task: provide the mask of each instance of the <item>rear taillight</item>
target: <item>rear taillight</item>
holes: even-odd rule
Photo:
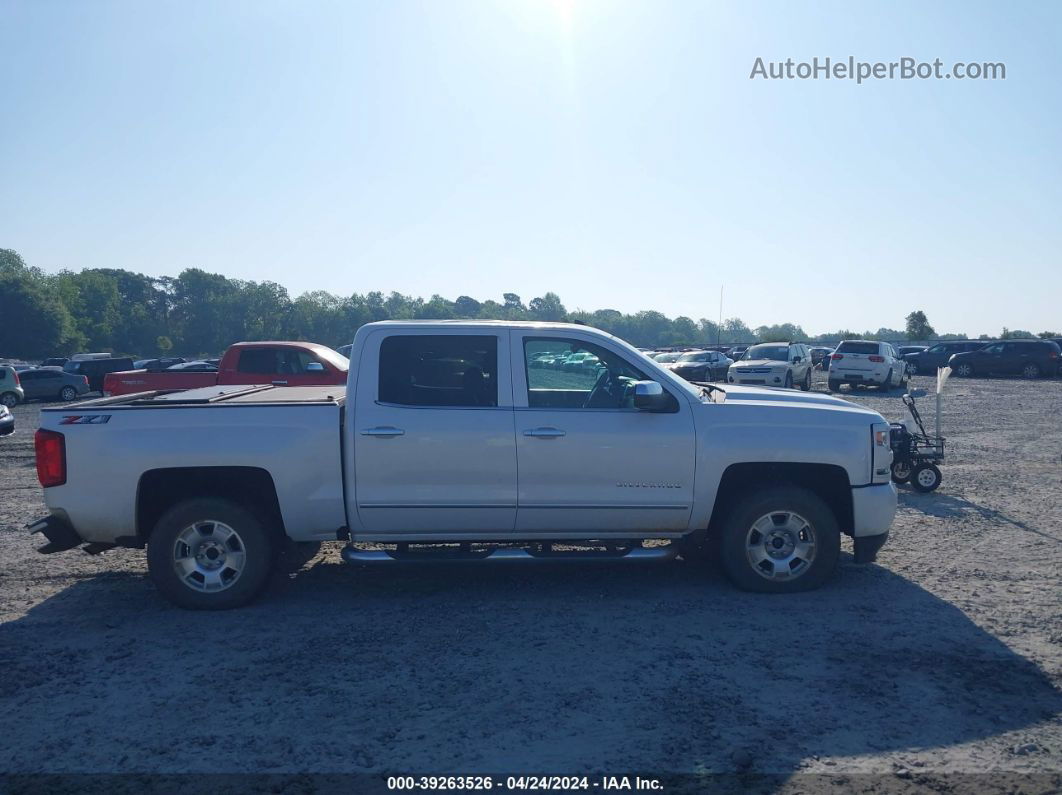
[[[885,361],[884,357],[876,355],[869,356],[869,361],[877,363],[881,363]]]
[[[38,429],[34,438],[38,479],[44,488],[66,484],[66,479],[65,439],[63,434],[48,430]]]
[[[18,371],[14,372],[14,380],[15,386],[20,386],[20,378],[18,372],[16,372]]]
[[[843,359],[843,354],[835,353],[830,355],[831,360],[838,360]]]
[[[81,376],[81,377],[86,388],[89,384],[89,380],[87,376]]]

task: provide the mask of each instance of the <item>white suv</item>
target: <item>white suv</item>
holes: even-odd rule
[[[829,367],[828,386],[830,391],[838,391],[844,382],[851,386],[871,384],[887,391],[895,386],[906,387],[907,375],[906,363],[891,344],[877,341],[853,340],[841,342],[830,358]]]
[[[758,344],[747,349],[743,356],[730,367],[727,377],[729,383],[748,385],[760,385],[791,388],[797,386],[804,391],[808,391],[811,387],[813,364],[809,346],[799,343],[774,342]]]

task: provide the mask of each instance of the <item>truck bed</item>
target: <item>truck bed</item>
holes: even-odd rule
[[[342,405],[345,401],[344,388],[340,385],[280,387],[266,384],[262,385],[247,385],[209,386],[186,390],[157,390],[97,399],[76,404],[77,409],[138,407],[165,408],[203,406],[318,404]],[[63,406],[43,410],[69,412],[72,406]]]
[[[181,391],[145,392],[47,408],[41,411],[41,428],[63,434],[69,476],[65,484],[47,489],[45,497],[51,509],[66,512],[87,542],[112,542],[116,537],[137,535],[137,515],[145,506],[137,501],[144,477],[167,477],[165,471],[209,470],[220,475],[235,468],[254,469],[267,473],[275,489],[285,527],[295,540],[335,540],[337,529],[346,525],[342,486],[341,437],[345,398],[342,386],[275,387],[270,385],[228,385]]]

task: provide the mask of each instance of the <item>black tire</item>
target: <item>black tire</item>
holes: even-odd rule
[[[975,373],[973,366],[968,363],[962,362],[955,366],[954,370],[954,374],[959,377],[972,377]]]
[[[923,493],[928,493],[933,491],[938,488],[942,480],[942,475],[938,467],[932,464],[925,463],[915,467],[911,472],[910,481],[911,486],[917,491]]]
[[[800,389],[805,392],[810,391],[812,382],[812,377],[811,368],[808,368],[804,379],[801,383]]]
[[[908,367],[910,375],[919,375],[919,367],[917,362],[908,362]]]
[[[909,482],[912,470],[911,464],[909,461],[901,459],[902,460],[894,460],[891,466],[891,478],[894,483],[900,484]]]
[[[765,593],[787,593],[811,590],[819,587],[835,572],[840,550],[840,532],[835,515],[820,497],[809,490],[793,486],[779,486],[760,490],[749,490],[735,497],[719,527],[720,558],[724,573],[741,590]],[[814,555],[801,573],[782,579],[769,579],[751,560],[749,550],[758,548],[758,543],[750,543],[755,523],[770,515],[781,516],[792,513],[802,518],[814,541]]]
[[[181,502],[165,513],[155,526],[148,541],[147,556],[150,576],[161,594],[172,603],[185,609],[208,610],[229,609],[247,604],[257,597],[267,583],[277,558],[278,548],[275,535],[259,517],[239,504],[220,498],[196,498]],[[212,592],[198,589],[187,581],[196,575],[182,579],[176,571],[174,562],[177,551],[178,537],[187,529],[199,523],[223,523],[237,534],[238,552],[241,548],[244,556],[242,568],[231,584]]]
[[[793,388],[793,377],[791,371],[787,371],[786,377],[784,383],[784,388],[790,389]]]
[[[1024,366],[1021,373],[1024,378],[1032,380],[1040,378],[1041,372],[1040,367],[1033,363],[1031,363]]]
[[[887,373],[885,379],[878,387],[880,391],[889,391],[893,388],[891,382],[893,375],[893,371],[891,368]]]
[[[18,405],[19,401],[18,395],[13,392],[6,392],[0,395],[0,403],[1,403],[9,408],[12,408]]]
[[[832,392],[836,392],[840,391],[841,383],[842,382],[831,379],[828,379],[828,390]]]
[[[70,386],[66,386],[61,389],[58,398],[65,402],[73,402],[77,397],[76,389]]]

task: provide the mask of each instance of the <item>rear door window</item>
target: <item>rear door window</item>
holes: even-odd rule
[[[398,335],[385,338],[380,347],[378,400],[383,403],[423,407],[496,407],[498,403],[498,363],[497,336],[492,335]]]

